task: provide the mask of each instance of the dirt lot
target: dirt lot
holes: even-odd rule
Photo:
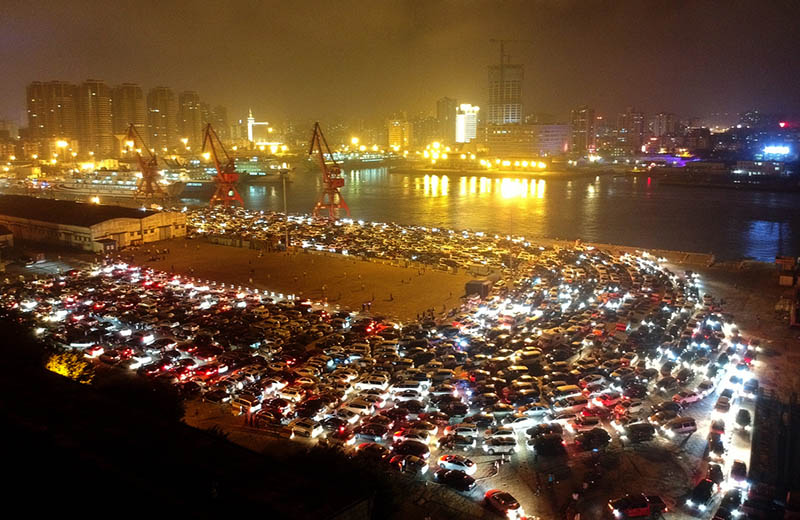
[[[418,314],[432,308],[438,313],[458,305],[470,275],[390,266],[339,256],[334,257],[301,252],[297,253],[264,253],[260,258],[257,250],[211,244],[203,241],[182,239],[162,242],[134,250],[135,262],[162,270],[190,275],[205,280],[213,280],[317,300],[327,300],[331,306],[360,311],[362,303],[372,302],[371,313],[387,316],[403,321],[415,319]],[[155,249],[170,251],[159,260],[149,261]]]

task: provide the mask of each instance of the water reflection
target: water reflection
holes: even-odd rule
[[[791,254],[800,249],[800,213],[797,208],[797,193],[736,192],[659,185],[658,179],[644,176],[636,180],[607,176],[568,180],[553,178],[546,180],[522,176],[494,177],[475,175],[444,174],[390,173],[382,169],[346,171],[343,195],[356,218],[462,229],[466,228],[531,237],[554,237],[689,251],[714,252],[719,259],[750,257],[771,262],[776,254]],[[308,213],[322,189],[319,172],[298,172],[287,186],[289,210],[294,213]],[[242,187],[242,194],[249,208],[282,211],[282,189],[278,185]]]

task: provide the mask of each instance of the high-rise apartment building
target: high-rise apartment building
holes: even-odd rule
[[[676,135],[677,131],[677,123],[678,123],[676,115],[672,113],[666,113],[662,112],[655,115],[652,122],[652,131],[654,136],[659,137]]]
[[[458,109],[455,122],[455,142],[460,143],[468,143],[475,139],[477,134],[477,128],[479,107],[468,104],[461,104]]]
[[[116,140],[113,133],[112,120],[112,104],[111,89],[101,80],[88,79],[78,87],[77,104],[78,136],[80,153],[84,155],[92,153],[99,158],[106,158],[115,154]]]
[[[211,109],[209,118],[206,122],[211,123],[221,140],[227,140],[231,139],[231,129],[228,117],[228,112],[226,107],[218,105]]]
[[[397,148],[406,148],[411,145],[413,137],[412,134],[412,125],[404,116],[391,119],[387,122],[388,144],[390,147]]]
[[[637,111],[632,107],[628,107],[626,112],[618,115],[617,122],[618,137],[621,145],[626,148],[631,152],[637,152],[641,150],[641,147],[645,140],[645,117],[643,113]]]
[[[26,86],[26,100],[28,124],[28,137],[32,139],[50,139],[55,138],[72,140],[78,138],[78,128],[76,108],[77,87],[73,84],[60,81],[45,82],[35,81]]]
[[[113,133],[117,135],[125,134],[130,124],[134,124],[141,137],[147,142],[147,112],[145,100],[142,89],[138,84],[128,83],[124,83],[121,85],[117,86],[112,89],[112,119]]]
[[[438,138],[444,143],[449,145],[455,142],[456,136],[456,119],[458,106],[456,100],[448,97],[443,97],[437,101],[437,118],[439,125],[439,134]]]
[[[489,94],[486,123],[490,125],[497,124],[517,124],[522,122],[522,84],[524,77],[524,69],[522,65],[508,63],[508,56],[503,56],[502,61],[499,65],[489,66],[488,72]]]
[[[571,111],[571,116],[570,120],[571,128],[571,152],[582,154],[595,149],[596,143],[595,118],[595,110],[585,105],[581,105]]]
[[[187,144],[193,148],[198,148],[202,146],[203,118],[200,99],[198,93],[193,91],[186,91],[179,94],[178,131],[181,139],[187,138]]]
[[[147,94],[148,126],[148,131],[150,142],[150,146],[158,152],[177,146],[180,138],[178,132],[177,101],[174,93],[169,87],[154,87]]]

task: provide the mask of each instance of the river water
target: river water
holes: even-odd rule
[[[800,194],[763,192],[659,185],[657,180],[642,176],[627,178],[604,176],[568,180],[555,178],[539,180],[516,177],[480,177],[454,174],[392,173],[384,168],[347,171],[342,193],[355,219],[484,231],[502,234],[568,239],[580,238],[585,241],[716,254],[718,260],[748,258],[771,262],[777,254],[800,256]],[[321,189],[319,173],[297,169],[287,184],[288,209],[290,213],[309,213]],[[241,188],[247,208],[283,211],[282,187],[279,183]]]

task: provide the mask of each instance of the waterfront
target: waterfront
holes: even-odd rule
[[[554,179],[542,180],[508,177],[447,176],[395,173],[380,169],[347,171],[343,193],[355,219],[415,224],[460,229],[465,228],[505,234],[510,232],[528,237],[563,238],[641,247],[712,253],[720,260],[747,258],[770,262],[779,254],[792,254],[800,248],[800,195],[795,193],[743,192],[721,189],[658,185],[658,180],[639,175],[629,178],[606,176],[567,180]],[[297,170],[287,186],[288,210],[292,213],[308,213],[321,189],[318,173]],[[283,211],[281,183],[265,185],[243,187],[242,192],[247,208]]]

